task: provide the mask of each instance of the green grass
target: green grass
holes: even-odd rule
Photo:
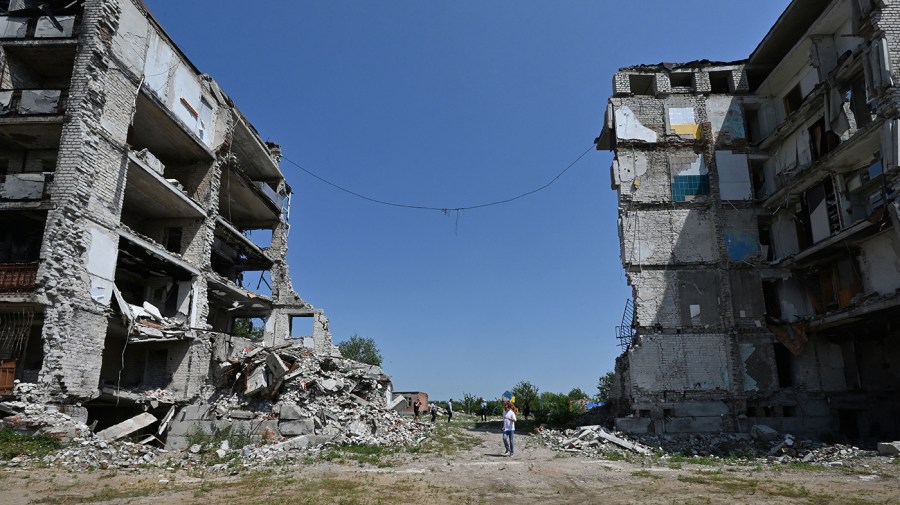
[[[660,479],[663,477],[647,470],[640,470],[631,473],[631,475],[635,477],[639,477],[655,479]]]
[[[0,460],[9,460],[15,457],[25,455],[35,457],[42,457],[62,448],[61,442],[57,439],[53,437],[44,435],[24,435],[8,429],[2,429],[0,432]]]
[[[328,449],[320,453],[317,459],[333,462],[355,462],[361,465],[371,465],[384,468],[396,465],[395,457],[400,450],[399,448],[385,446],[365,445],[344,445]]]

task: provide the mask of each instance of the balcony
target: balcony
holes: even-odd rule
[[[0,264],[0,293],[26,293],[35,291],[38,264],[36,261],[29,263],[12,263]]]
[[[168,179],[156,168],[133,152],[129,152],[128,176],[123,205],[126,214],[139,216],[143,219],[150,218],[159,219],[190,218],[201,219],[207,215],[201,205],[194,200],[175,184],[181,184],[177,179]]]
[[[0,117],[62,116],[65,112],[65,106],[68,95],[67,90],[55,89],[17,89],[13,90],[0,90]]]
[[[36,39],[40,40],[51,39],[71,39],[78,35],[76,16],[72,15],[57,15],[52,18],[48,16],[33,17],[19,16],[0,16],[0,39]]]
[[[239,169],[234,167],[229,167],[223,171],[219,199],[219,214],[236,227],[242,229],[254,229],[271,228],[280,218],[282,209],[275,199],[283,202],[283,198],[277,196],[268,184],[252,180]]]
[[[39,173],[22,173],[8,174],[0,176],[0,202],[15,201],[40,201],[49,199],[49,188],[54,176],[54,172],[41,172]]]

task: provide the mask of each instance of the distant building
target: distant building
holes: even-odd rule
[[[865,0],[793,0],[747,61],[641,65],[617,71],[598,148],[615,151],[611,182],[618,193],[621,257],[633,294],[618,334],[625,351],[617,361],[612,399],[619,429],[635,433],[748,432],[754,423],[802,434],[840,433],[851,438],[896,438],[900,431],[900,203],[897,199],[900,125],[900,3]]]
[[[192,64],[139,0],[32,1],[0,0],[0,81],[0,371],[0,394],[9,394],[12,379],[34,384],[33,393],[49,402],[67,405],[80,416],[113,418],[115,408],[137,409],[151,403],[156,410],[192,400],[209,380],[211,352],[226,352],[233,338],[257,332],[268,346],[291,342],[321,354],[335,353],[324,314],[303,301],[292,288],[286,260],[290,190],[280,169],[281,148],[264,140],[218,84]],[[311,331],[303,332],[296,318],[313,322]],[[264,281],[271,290],[257,291]]]
[[[420,413],[423,414],[428,410],[428,397],[427,393],[421,392],[394,392],[393,395],[394,400],[400,397],[404,397],[406,401],[395,408],[396,411],[402,414],[414,415],[413,405],[417,398],[421,403]],[[405,404],[406,406],[400,407]]]

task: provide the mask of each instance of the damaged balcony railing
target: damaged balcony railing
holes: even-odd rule
[[[35,291],[37,272],[38,266],[36,262],[34,263],[18,263],[0,264],[0,293],[17,293]]]
[[[69,90],[51,89],[17,89],[13,90],[0,90],[0,117],[18,116],[62,115],[65,111],[65,105]]]
[[[49,198],[49,188],[53,178],[53,172],[39,172],[35,173],[19,173],[0,175],[0,201],[24,201],[44,200]]]
[[[48,16],[0,16],[0,39],[36,39],[59,38],[71,38],[77,35],[77,25],[76,16],[68,15],[57,15],[52,17]]]
[[[625,350],[631,347],[634,334],[633,322],[634,318],[634,305],[632,299],[627,299],[622,319],[621,325],[615,327],[616,337],[619,342],[618,346]]]
[[[272,201],[278,208],[283,209],[283,205],[285,198],[281,195],[266,182],[258,181],[253,181],[253,184],[262,191],[262,193]]]

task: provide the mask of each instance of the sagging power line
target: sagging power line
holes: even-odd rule
[[[444,213],[457,212],[476,209],[509,203],[544,190],[553,184],[590,152],[596,148],[593,144],[582,153],[554,177],[542,186],[509,198],[474,205],[454,207],[442,207],[423,205],[416,205],[387,201],[367,196],[330,181],[305,168],[287,157],[281,158],[285,161],[318,180],[339,190],[364,200],[383,205],[410,209],[439,211]]]

